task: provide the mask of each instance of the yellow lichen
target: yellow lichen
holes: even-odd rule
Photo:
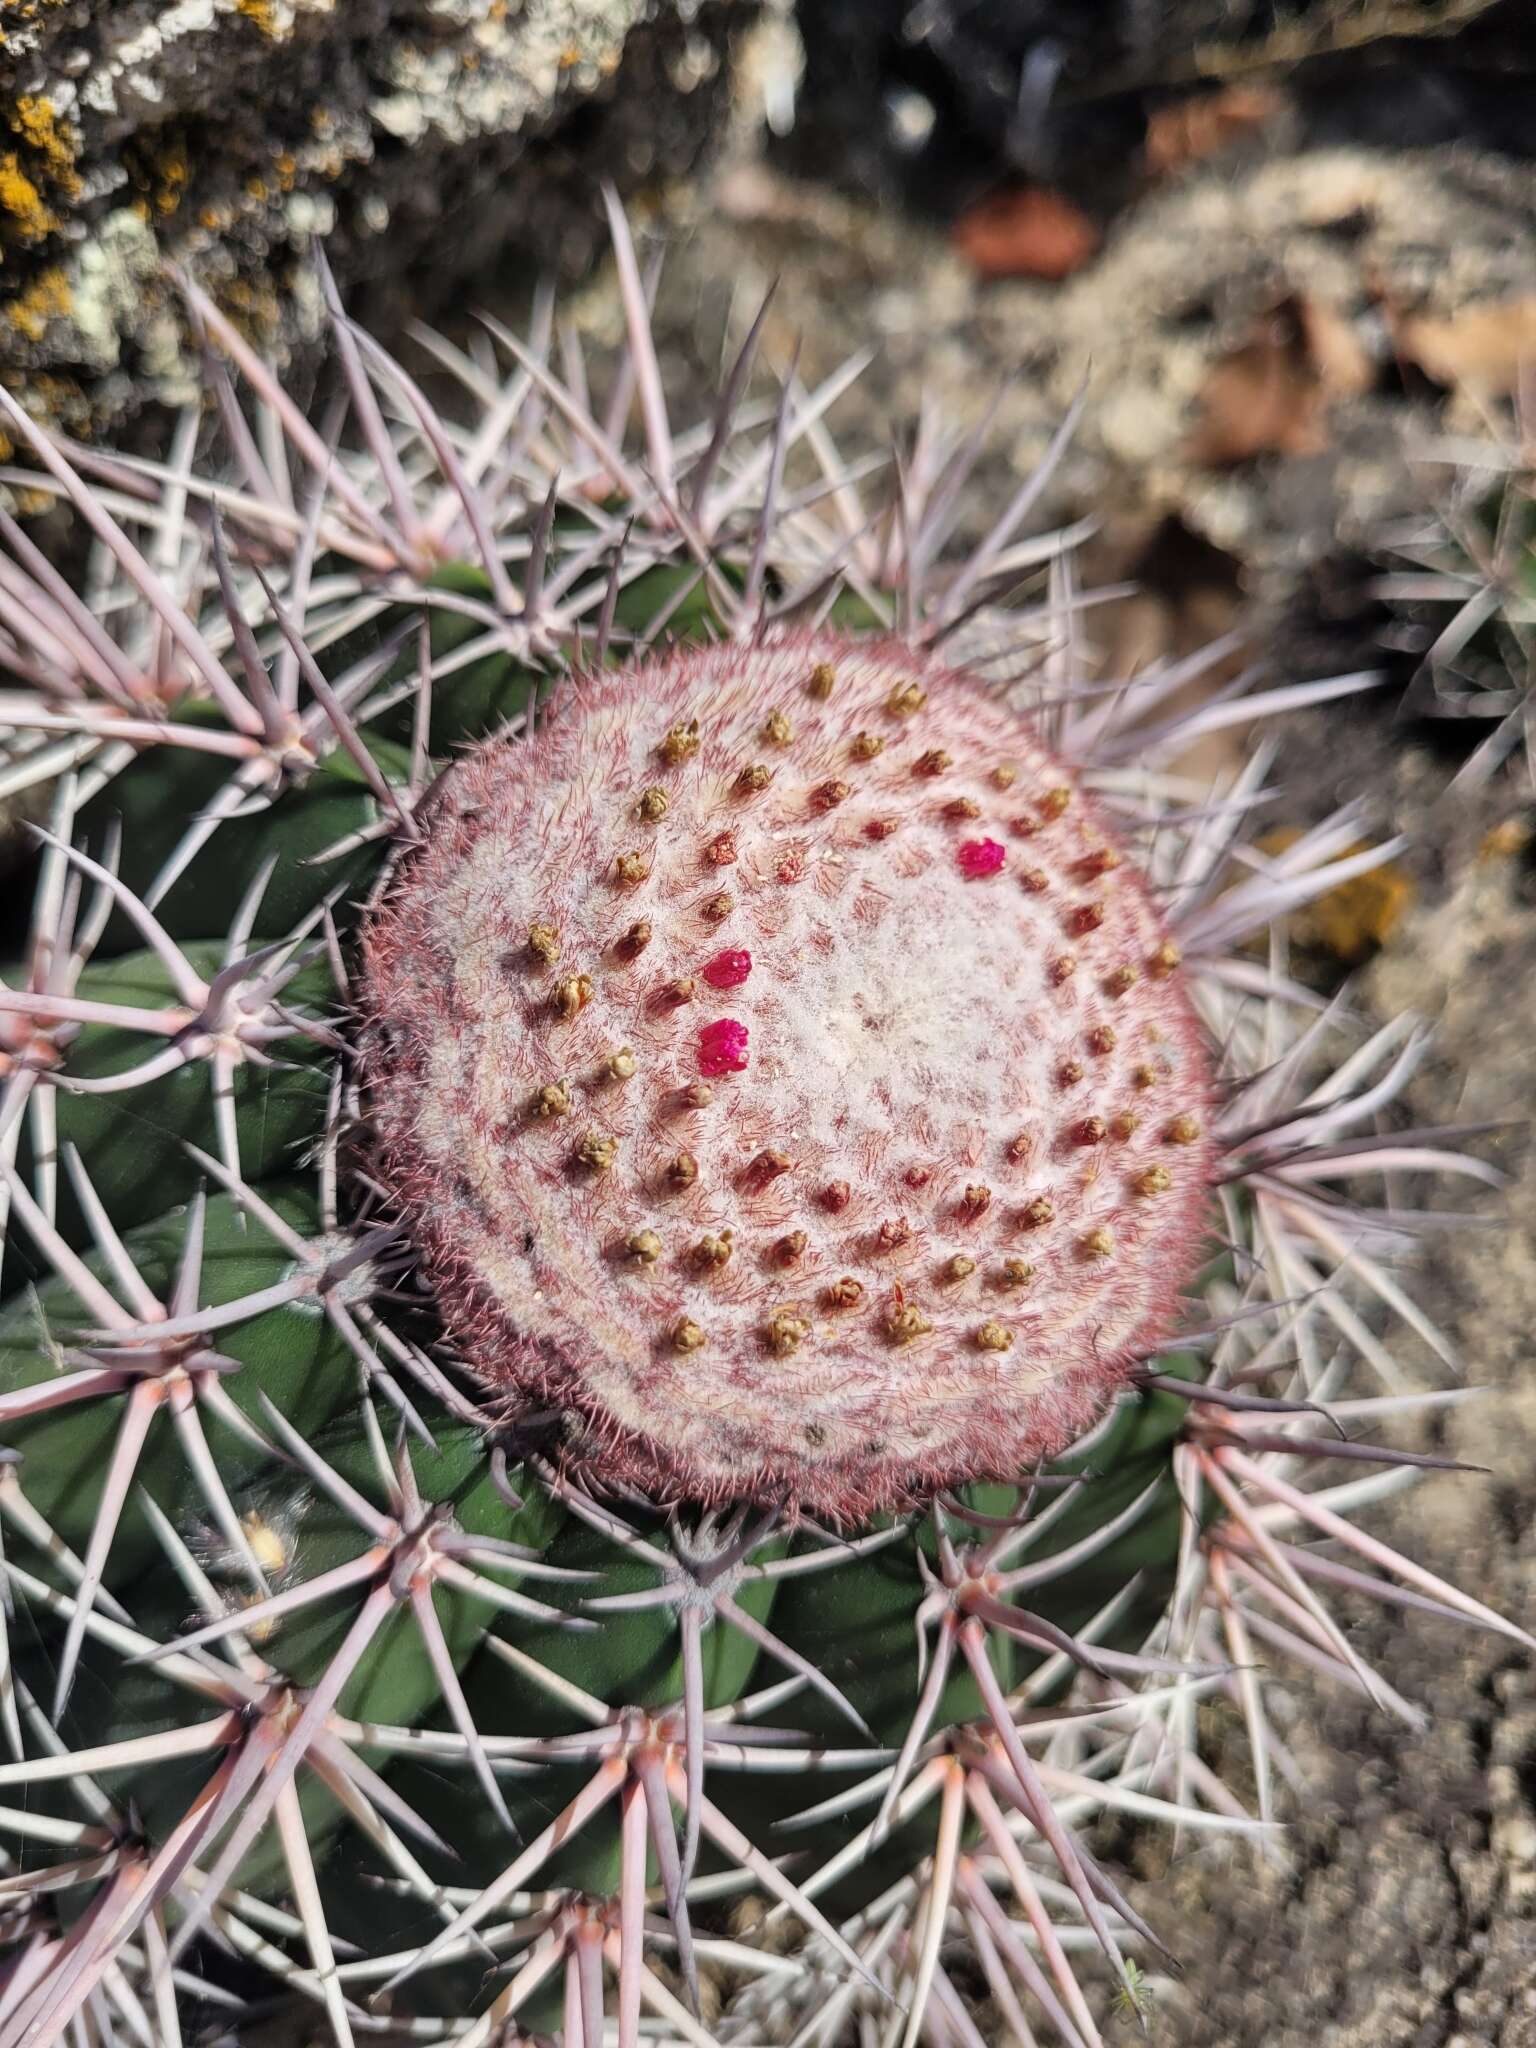
[[[1524,854],[1535,836],[1532,820],[1526,816],[1516,816],[1505,819],[1486,833],[1478,848],[1478,859],[1483,862],[1516,858]]]
[[[81,186],[74,166],[78,139],[72,127],[60,120],[50,102],[40,95],[19,95],[2,117],[16,146],[0,151],[0,244],[33,245],[57,229],[61,221],[50,199],[75,197]]]
[[[220,295],[223,309],[247,337],[262,349],[269,346],[281,331],[284,303],[284,291],[281,285],[262,277],[236,277],[224,284]]]
[[[19,95],[8,120],[12,131],[39,159],[53,180],[72,197],[78,193],[80,182],[74,167],[78,148],[78,136],[71,126],[61,121],[50,102],[38,95]]]
[[[24,243],[39,241],[58,226],[57,217],[45,202],[37,186],[27,175],[15,151],[0,152],[0,215],[8,216],[8,238]]]
[[[163,216],[174,214],[181,204],[191,173],[190,161],[185,147],[178,142],[165,150],[155,162],[149,183],[150,202],[156,212]]]
[[[6,317],[13,330],[29,342],[42,341],[50,319],[69,312],[72,300],[67,275],[62,266],[53,265],[43,271],[19,293],[6,310]]]

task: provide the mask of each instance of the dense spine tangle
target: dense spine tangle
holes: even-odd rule
[[[790,637],[588,678],[532,735],[491,741],[455,766],[434,792],[432,828],[403,854],[363,942],[363,1064],[379,1174],[420,1249],[451,1339],[490,1386],[580,1413],[603,1450],[593,1480],[718,1501],[787,1501],[845,1521],[1056,1456],[1127,1384],[1137,1362],[1170,1329],[1179,1288],[1193,1275],[1207,1216],[1212,1059],[1185,986],[1150,973],[1114,1004],[1101,985],[1122,967],[1169,951],[1163,923],[1141,879],[1107,860],[1111,828],[1023,720],[965,678],[898,644]],[[730,828],[736,903],[731,946],[702,941],[694,911],[764,703],[799,706],[769,717],[777,770]],[[970,1260],[1006,1259],[1023,1234],[1036,1272],[1028,1301],[980,1321],[933,1284],[946,1239],[963,1238]],[[717,1093],[690,1131],[698,1174],[685,1200],[658,1196],[656,1160],[690,1069],[715,1080]],[[1009,872],[1002,837],[963,837],[952,814],[954,791],[999,835],[1027,809],[1037,821],[1031,855],[1049,882],[1026,891]],[[639,802],[657,821],[616,906],[603,843]],[[882,709],[897,725],[880,754],[831,784],[821,772]],[[600,1067],[600,1047],[622,1040],[635,1063],[621,1105],[568,1078]],[[569,973],[542,999],[542,965],[509,943],[522,930],[558,930]],[[802,1303],[784,1306],[772,1255],[787,1226],[803,1234]],[[647,981],[612,954],[634,906],[644,908]],[[729,1280],[686,1243],[736,1232]],[[1136,1095],[1133,1071],[1152,1070],[1146,1120],[1111,1137]],[[552,1116],[601,1114],[602,1129],[567,1144]],[[700,986],[729,995],[733,1012],[695,1021]],[[679,1348],[679,1317],[707,1333],[708,1346]],[[880,1300],[898,1280],[907,1291],[895,1325]],[[866,834],[871,816],[899,824],[899,838]],[[1075,941],[1070,977],[1057,972],[1063,934]],[[508,1110],[531,1094],[541,1113],[521,1123]],[[615,1260],[615,1249],[656,1242],[656,1254]],[[805,675],[833,675],[837,692],[805,688]],[[781,873],[786,847],[800,856],[794,881]]]
[[[1432,456],[1432,509],[1380,535],[1376,552],[1383,573],[1372,580],[1368,594],[1384,611],[1382,644],[1415,663],[1404,704],[1415,716],[1466,722],[1471,744],[1460,776],[1473,786],[1488,781],[1508,758],[1523,748],[1528,772],[1533,759],[1532,706],[1536,680],[1536,442],[1528,390],[1522,394],[1513,434],[1485,442],[1458,440]]]

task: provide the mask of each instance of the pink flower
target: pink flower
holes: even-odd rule
[[[705,964],[702,970],[703,978],[716,990],[738,987],[747,980],[752,968],[752,955],[745,949],[724,949]]]
[[[1002,843],[990,838],[963,841],[957,849],[956,856],[961,872],[969,879],[979,879],[995,874],[1003,867],[1006,856]]]
[[[749,1033],[746,1025],[731,1019],[721,1019],[701,1029],[698,1035],[700,1073],[707,1076],[743,1071],[748,1064],[747,1045]]]

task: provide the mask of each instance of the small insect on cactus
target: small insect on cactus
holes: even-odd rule
[[[308,2002],[336,2039],[753,2042],[1101,2040],[1082,1952],[1100,1949],[1128,2008],[1151,1996],[1156,1936],[1084,1839],[1102,1812],[1236,1836],[1274,1825],[1264,1664],[1288,1660],[1412,1716],[1328,1613],[1339,1585],[1518,1633],[1348,1520],[1423,1460],[1345,1433],[1421,1401],[1390,1352],[1390,1317],[1446,1352],[1395,1276],[1409,1221],[1350,1197],[1378,1173],[1495,1175],[1450,1133],[1389,1127],[1426,1040],[1410,1021],[1365,1030],[1287,976],[1284,915],[1372,862],[1346,813],[1269,856],[1242,844],[1264,757],[1213,796],[1178,770],[1191,736],[1360,688],[1366,679],[1190,698],[1199,663],[1089,685],[1064,540],[1017,540],[1043,480],[1031,477],[971,551],[952,541],[981,437],[919,436],[891,503],[869,508],[824,419],[847,377],[752,398],[753,327],[711,419],[673,431],[629,232],[613,211],[629,344],[599,415],[575,344],[551,371],[549,308],[472,356],[432,344],[460,391],[442,410],[331,302],[350,428],[324,438],[195,287],[223,455],[191,418],[163,463],[67,454],[0,396],[36,466],[6,473],[71,503],[97,544],[82,596],[0,515],[5,791],[52,791],[0,1004],[0,1188],[8,1230],[0,1311],[0,1784],[6,1795],[0,2043],[179,2041]],[[1233,1704],[1251,1745],[1252,1813],[1200,1755],[1199,1709]],[[1044,563],[1045,602],[1010,611],[1001,595]]]

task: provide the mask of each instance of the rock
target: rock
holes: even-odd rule
[[[981,281],[946,233],[757,164],[737,166],[695,196],[662,280],[659,323],[674,338],[679,372],[716,322],[744,327],[771,277],[780,278],[767,335],[771,361],[802,339],[801,374],[814,383],[863,346],[879,354],[830,416],[831,430],[852,449],[872,445],[928,403],[965,429],[991,409],[977,507],[1039,459],[1085,378],[1089,400],[1039,517],[1173,520],[1230,561],[1267,618],[1289,612],[1301,579],[1345,544],[1366,553],[1385,522],[1420,510],[1437,483],[1414,459],[1445,428],[1478,430],[1469,395],[1442,388],[1394,353],[1393,320],[1447,321],[1520,299],[1536,271],[1536,191],[1528,167],[1486,152],[1310,147],[1287,121],[1146,193],[1114,219],[1098,255],[1062,281]],[[1269,397],[1292,408],[1244,446],[1212,446],[1213,375],[1245,356],[1278,313],[1296,334],[1273,352],[1286,377]],[[1240,408],[1257,435],[1259,412],[1246,398]]]
[[[0,365],[38,413],[77,433],[108,428],[146,400],[187,396],[194,371],[164,262],[189,267],[277,360],[316,332],[319,298],[303,257],[311,237],[321,233],[343,288],[383,332],[436,310],[469,280],[530,262],[571,276],[600,246],[598,186],[607,177],[624,190],[674,177],[691,166],[716,120],[731,35],[754,11],[748,0],[78,0],[16,0],[0,29]]]

